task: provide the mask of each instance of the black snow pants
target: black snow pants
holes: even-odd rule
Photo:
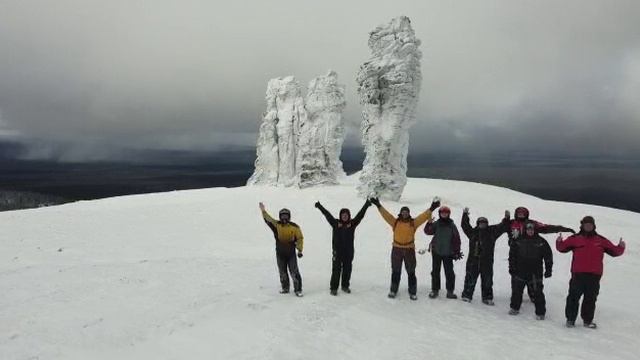
[[[464,284],[464,289],[462,293],[462,297],[472,299],[478,277],[481,277],[481,295],[483,300],[493,300],[493,259],[487,259],[475,256],[471,256],[467,259],[466,268],[466,272]]]
[[[344,251],[333,251],[332,266],[332,273],[330,283],[330,290],[337,290],[340,284],[341,279],[341,285],[343,289],[348,289],[350,286],[350,281],[352,270],[352,264],[354,256],[354,252]]]
[[[431,287],[432,291],[439,291],[441,288],[441,280],[440,278],[441,270],[442,265],[444,268],[446,283],[446,287],[447,291],[453,291],[455,288],[455,275],[453,265],[453,256],[441,256],[432,250],[432,270],[431,274],[432,280],[432,285]]]
[[[396,293],[398,290],[401,277],[401,272],[403,261],[408,277],[408,290],[409,294],[414,295],[417,293],[417,279],[415,274],[416,264],[415,248],[402,248],[393,246],[391,254],[391,259],[392,271],[390,291]]]
[[[601,275],[586,273],[573,273],[569,285],[569,292],[566,301],[565,315],[567,320],[574,321],[576,320],[578,313],[580,297],[583,296],[581,311],[581,317],[585,324],[590,324],[593,320],[596,306],[596,302],[600,287],[600,281]]]
[[[293,279],[294,291],[298,292],[302,290],[302,281],[300,273],[298,267],[295,251],[291,252],[280,252],[276,252],[277,263],[282,289],[289,291],[290,286],[289,272],[292,278]]]
[[[543,291],[544,287],[543,284],[543,278],[541,275],[533,274],[519,274],[517,275],[512,275],[511,285],[512,287],[511,303],[510,305],[512,309],[517,310],[521,307],[524,289],[526,287],[528,288],[529,292],[533,294],[533,300],[535,307],[535,315],[545,315],[546,311],[546,300]]]

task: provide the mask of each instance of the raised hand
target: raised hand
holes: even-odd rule
[[[509,219],[511,218],[510,213],[510,211],[508,210],[506,210],[504,216],[505,218]]]
[[[378,198],[376,197],[374,197],[369,199],[370,202],[377,207],[380,207],[381,205]]]
[[[316,201],[314,205],[316,208],[320,208],[321,207],[321,203],[318,201]]]
[[[441,202],[438,196],[434,197],[431,204],[430,209],[432,211],[440,207],[441,203]]]
[[[470,208],[466,207],[463,209],[463,214],[465,214],[469,215],[470,210],[468,209]]]
[[[261,211],[265,211],[265,206],[261,201],[259,204],[259,207]]]
[[[618,246],[624,248],[626,247],[626,243],[622,238],[622,236],[619,241],[619,242]]]
[[[556,237],[556,242],[561,242],[563,241],[563,237],[562,234],[559,234],[557,238]]]

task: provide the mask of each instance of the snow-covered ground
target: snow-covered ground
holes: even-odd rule
[[[548,311],[546,321],[534,321],[533,306],[526,299],[519,317],[507,316],[509,293],[506,235],[498,241],[495,268],[495,308],[480,304],[478,287],[473,304],[443,298],[428,300],[430,257],[418,256],[419,301],[409,301],[404,272],[399,299],[386,298],[390,277],[391,232],[373,206],[357,231],[356,248],[351,295],[329,296],[328,289],[330,270],[330,228],[312,204],[318,199],[335,214],[342,205],[356,211],[363,202],[356,197],[354,176],[343,185],[299,190],[261,187],[219,188],[122,197],[30,210],[0,213],[0,359],[483,359],[637,359],[640,347],[635,336],[640,332],[637,237],[640,214],[594,206],[546,201],[502,188],[463,182],[410,178],[401,203],[384,203],[393,212],[406,203],[416,215],[437,194],[452,210],[457,223],[464,205],[471,208],[473,221],[482,214],[497,223],[505,210],[525,204],[536,220],[578,228],[578,219],[587,214],[595,216],[599,232],[616,243],[621,236],[627,240],[627,252],[620,259],[607,258],[596,317],[600,329],[564,328],[564,302],[568,286],[570,255],[554,252],[554,276],[545,282]],[[305,298],[279,294],[273,236],[260,218],[257,201],[264,201],[272,213],[285,206],[292,210],[294,221],[300,224],[305,235],[305,257],[300,261]],[[458,295],[463,285],[464,260],[455,264]],[[426,244],[426,235],[417,234],[419,248]],[[552,245],[555,236],[546,236]]]

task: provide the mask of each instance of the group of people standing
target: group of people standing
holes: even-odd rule
[[[493,271],[495,243],[503,234],[508,233],[509,257],[509,271],[512,291],[509,314],[515,315],[519,314],[525,288],[535,307],[536,319],[541,320],[545,319],[546,307],[543,279],[552,277],[553,253],[548,243],[540,234],[569,232],[573,234],[565,240],[560,233],[556,241],[556,249],[561,252],[573,252],[569,291],[566,301],[565,314],[567,327],[573,327],[577,318],[580,298],[583,297],[581,315],[585,327],[597,328],[593,320],[605,253],[613,257],[622,255],[626,246],[622,238],[616,246],[595,231],[595,220],[590,216],[586,216],[581,220],[579,233],[565,226],[544,224],[529,218],[529,211],[524,207],[517,207],[513,220],[508,210],[499,224],[490,225],[486,217],[477,217],[475,227],[471,225],[469,208],[464,208],[461,223],[462,230],[469,240],[464,287],[461,297],[464,302],[471,302],[477,282],[480,277],[482,303],[493,306]],[[409,298],[417,301],[416,255],[415,234],[422,225],[425,234],[432,237],[427,248],[418,250],[419,254],[431,253],[432,262],[430,299],[438,297],[441,287],[441,271],[444,267],[446,298],[456,300],[454,262],[463,258],[460,232],[451,217],[451,209],[442,205],[438,198],[434,198],[428,209],[412,218],[409,207],[403,206],[398,215],[394,217],[375,197],[367,199],[353,219],[348,208],[342,208],[337,219],[318,201],[314,205],[324,216],[332,229],[332,272],[330,282],[330,294],[336,296],[340,287],[344,293],[350,293],[350,282],[354,252],[355,231],[371,205],[376,206],[384,221],[391,227],[393,234],[391,257],[391,283],[388,298],[395,298],[398,292],[403,264],[407,275]],[[263,219],[273,232],[276,242],[276,255],[282,289],[280,293],[288,293],[290,286],[289,274],[293,280],[294,291],[297,296],[302,297],[302,280],[297,264],[297,259],[303,256],[303,236],[299,226],[291,221],[291,212],[287,209],[280,210],[278,221],[267,213],[264,204],[260,203]],[[438,219],[434,221],[431,214],[438,209]]]

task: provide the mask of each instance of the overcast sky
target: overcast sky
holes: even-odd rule
[[[422,44],[422,90],[417,112],[418,123],[412,133],[411,151],[506,151],[523,150],[614,155],[640,152],[640,1],[563,0],[521,1],[332,1],[151,1],[117,0],[106,1],[68,0],[44,1],[0,0],[0,139],[21,139],[34,145],[34,152],[46,155],[47,144],[64,143],[75,158],[91,158],[119,147],[208,150],[255,143],[268,78],[294,74],[303,84],[333,68],[347,87],[346,120],[350,123],[348,145],[359,146],[358,126],[361,119],[354,77],[361,63],[368,59],[368,31],[398,15],[408,15]]]

